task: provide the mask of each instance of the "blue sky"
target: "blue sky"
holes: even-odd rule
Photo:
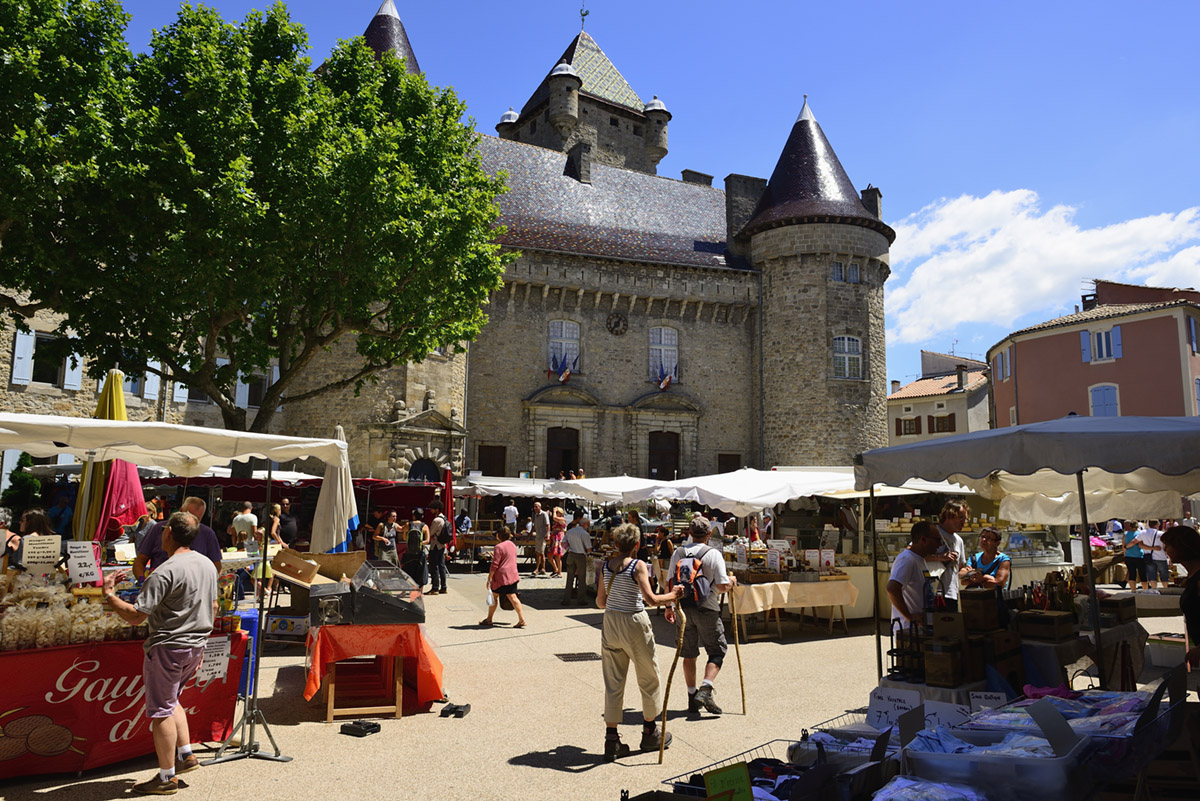
[[[1009,331],[1072,311],[1092,278],[1173,286],[1200,286],[1200,49],[1200,2],[1152,2],[868,2],[854,3],[588,0],[587,29],[643,100],[657,94],[672,112],[669,151],[658,173],[675,178],[684,168],[714,174],[717,186],[730,172],[769,177],[807,92],[813,111],[856,187],[873,183],[884,191],[884,217],[898,232],[887,289],[888,377],[908,381],[917,376],[921,348],[979,357]],[[579,0],[421,2],[395,0],[422,69],[433,84],[453,87],[487,134],[510,105],[519,109],[579,29]],[[292,0],[290,15],[307,27],[316,63],[341,39],[362,34],[380,0]],[[178,6],[169,0],[125,0],[132,19],[127,36],[136,50],[145,49],[152,29],[170,23]],[[267,3],[220,0],[212,4],[229,20]]]

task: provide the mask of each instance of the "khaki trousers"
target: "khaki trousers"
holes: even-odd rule
[[[604,614],[602,634],[602,666],[605,689],[605,723],[611,725],[622,721],[624,692],[629,666],[632,660],[641,694],[643,720],[654,720],[660,712],[660,684],[653,630],[648,613],[644,610],[633,614],[609,610]]]

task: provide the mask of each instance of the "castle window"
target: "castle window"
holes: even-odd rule
[[[530,134],[536,133],[537,125],[536,120],[532,120],[530,124]]]
[[[610,116],[610,127],[619,127],[619,123],[618,119],[614,116]]]
[[[639,137],[643,136],[643,128],[638,125],[634,125],[632,130],[634,135]]]
[[[567,320],[550,320],[548,329],[549,333],[548,370],[559,374],[568,369],[574,372],[578,372],[580,368],[580,327],[578,323]]]
[[[844,268],[842,262],[834,261],[832,264],[832,272],[831,277],[833,281],[839,282],[844,281]]]
[[[840,336],[833,339],[833,363],[834,377],[841,379],[863,379],[861,340],[855,337]]]
[[[673,381],[678,381],[678,367],[679,355],[677,330],[669,327],[651,327],[649,334],[649,356],[650,378],[659,383],[669,375]]]
[[[847,273],[846,281],[850,283],[860,283],[860,266],[856,263],[850,263]]]

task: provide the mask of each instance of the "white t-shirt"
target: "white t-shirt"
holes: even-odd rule
[[[942,590],[946,599],[952,599],[956,600],[959,596],[959,568],[966,565],[965,545],[960,535],[946,531],[939,526],[935,526],[935,530],[940,534],[943,545],[935,552],[941,554],[954,550],[958,555],[958,563],[953,565],[948,562],[930,561],[926,568],[932,571],[939,569],[944,570],[940,579]]]
[[[1139,535],[1145,549],[1147,555],[1157,561],[1168,561],[1168,556],[1162,546],[1162,531],[1152,528],[1147,528],[1143,533]],[[1157,550],[1151,551],[1148,546],[1159,546]]]
[[[565,541],[569,552],[573,553],[584,554],[592,548],[592,544],[589,532],[581,525],[577,525],[568,529],[565,533]]]
[[[503,509],[503,517],[508,525],[513,526],[517,521],[519,512],[516,507],[510,504]]]
[[[918,617],[924,606],[924,574],[926,570],[925,560],[907,548],[898,555],[893,565],[889,578],[889,582],[893,580],[902,583],[901,594],[909,611]],[[901,627],[906,629],[911,626],[911,621],[905,619],[893,605],[891,619],[901,621]]]
[[[235,516],[231,522],[232,526],[239,536],[239,540],[253,539],[253,533],[258,525],[258,521],[257,516],[252,513],[244,513]]]
[[[706,544],[687,544],[676,549],[671,556],[667,572],[667,576],[674,576],[676,564],[682,556],[694,558],[704,547],[708,547],[701,559],[701,571],[708,580],[711,588],[709,596],[704,602],[700,609],[716,610],[720,609],[720,593],[716,590],[717,585],[724,585],[730,582],[723,553],[720,547],[713,547]]]

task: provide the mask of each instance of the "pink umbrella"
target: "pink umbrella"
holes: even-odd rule
[[[146,507],[144,496],[136,466],[132,463],[117,459],[111,462],[105,494],[99,517],[99,524],[93,538],[96,542],[114,539],[121,526],[130,525],[136,522],[145,511]]]

